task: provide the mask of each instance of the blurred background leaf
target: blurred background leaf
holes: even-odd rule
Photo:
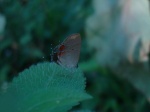
[[[122,80],[129,81],[132,85],[134,87],[142,93],[146,98],[148,103],[150,95],[149,81],[150,83],[150,65],[149,61],[150,57],[149,58],[150,48],[150,36],[149,38],[150,24],[149,1],[147,0],[143,1],[139,0],[127,0],[129,1],[123,0],[122,1],[116,0],[93,0],[93,4],[94,12],[91,16],[89,16],[86,22],[86,30],[88,45],[93,51],[94,48],[95,52],[95,55],[94,53],[97,63],[97,67],[98,65],[104,68],[109,68],[114,74],[120,78],[119,80]],[[116,101],[110,100],[115,108],[114,111],[118,107]],[[138,111],[142,111],[140,108]],[[135,111],[134,109],[131,111]],[[122,111],[124,110],[120,110],[118,111]]]

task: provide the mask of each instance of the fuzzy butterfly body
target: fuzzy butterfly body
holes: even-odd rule
[[[54,48],[53,53],[51,59],[53,61],[62,66],[69,67],[67,68],[72,68],[77,67],[80,53],[81,43],[81,39],[80,34],[74,34],[72,35],[71,35],[65,39],[62,43]]]

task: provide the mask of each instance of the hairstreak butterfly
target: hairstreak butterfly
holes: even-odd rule
[[[62,66],[68,67],[70,68],[77,67],[80,53],[81,41],[81,39],[80,34],[73,34],[71,35],[65,39],[62,43],[55,47],[52,53],[51,57],[51,61],[53,61]]]

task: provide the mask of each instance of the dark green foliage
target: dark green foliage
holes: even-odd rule
[[[83,30],[85,21],[84,20],[86,16],[89,11],[87,10],[86,10],[88,5],[88,1],[82,0],[73,1],[65,0],[56,0],[58,1],[52,0],[31,0],[33,1],[27,0],[7,0],[5,1],[0,1],[0,14],[4,15],[6,19],[6,26],[3,34],[4,34],[2,39],[0,39],[0,56],[1,60],[0,62],[0,66],[6,65],[12,65],[12,66],[5,75],[9,74],[10,75],[9,79],[12,78],[12,75],[16,74],[33,63],[38,62],[42,60],[42,57],[45,57],[46,60],[50,60],[51,47],[53,47],[58,44],[60,40],[62,40],[67,36],[73,33],[77,33]],[[52,46],[50,45],[53,44]]]

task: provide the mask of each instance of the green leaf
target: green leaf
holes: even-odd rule
[[[73,111],[70,112],[94,112],[96,111],[86,110],[77,110]]]
[[[46,63],[42,63],[35,65],[34,65],[20,73],[18,77],[13,80],[13,81],[10,85],[6,93],[1,93],[0,100],[0,107],[4,107],[0,109],[0,111],[11,112],[9,111],[18,112],[64,112],[72,108],[72,106],[77,105],[80,101],[91,98],[91,96],[86,93],[85,90],[85,79],[81,71],[78,69],[65,68],[58,65],[54,63],[44,62]]]

